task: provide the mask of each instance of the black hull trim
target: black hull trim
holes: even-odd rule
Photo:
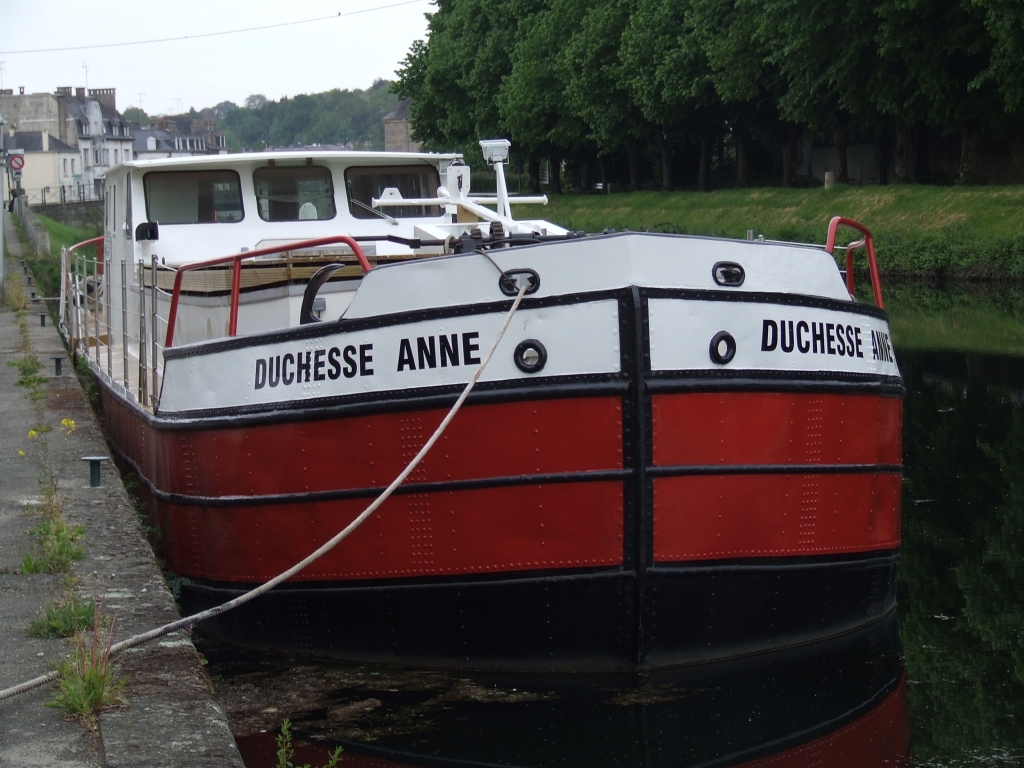
[[[643,592],[637,590],[635,573],[626,571],[423,582],[313,585],[279,588],[235,610],[204,623],[202,629],[226,641],[258,649],[358,662],[458,669],[640,673],[793,647],[840,635],[884,618],[895,608],[897,551],[874,555],[767,561],[693,564],[645,569]],[[181,586],[182,609],[188,614],[223,603],[245,591],[245,586],[192,583]],[[636,617],[638,594],[643,615]],[[633,630],[642,627],[639,639]]]

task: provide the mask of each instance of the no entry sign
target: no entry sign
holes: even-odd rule
[[[24,154],[13,154],[8,159],[8,166],[13,171],[19,171],[23,170],[25,162]]]

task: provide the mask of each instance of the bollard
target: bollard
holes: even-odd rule
[[[27,278],[27,283],[30,287],[32,284],[32,278],[33,277],[29,276]],[[27,275],[27,271],[26,269],[26,273]]]
[[[755,230],[752,229],[748,229],[746,238],[749,241],[754,241],[755,237]]]
[[[23,274],[27,275],[28,273],[28,268],[25,264],[24,260],[22,260],[23,272]]]
[[[26,267],[26,261],[25,259],[21,259],[20,261],[20,265],[24,268]]]
[[[46,313],[40,313],[39,317],[40,319],[40,327],[45,327],[46,323]]]
[[[87,456],[80,459],[90,463],[90,487],[95,488],[101,487],[100,462],[109,460],[109,456]]]
[[[31,291],[30,293],[32,301],[36,299],[36,293],[35,291]]]
[[[62,376],[62,367],[63,357],[58,356],[52,358],[55,363],[55,376]]]

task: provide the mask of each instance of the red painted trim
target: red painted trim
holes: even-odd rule
[[[104,413],[108,435],[155,487],[163,492],[197,496],[255,496],[387,486],[408,463],[447,413],[445,408],[215,430],[165,431],[155,429],[104,389]],[[466,406],[408,480],[413,483],[524,475],[623,469],[621,400],[614,396]]]
[[[772,756],[744,763],[738,768],[806,768],[810,766],[825,766],[831,768],[898,768],[911,765],[909,721],[906,676],[904,675],[897,688],[870,712],[839,730],[808,743]]]
[[[839,474],[825,475],[791,474],[783,475],[720,475],[661,478],[654,479],[654,561],[669,562],[722,559],[839,554],[892,549],[900,545],[900,503],[901,477],[896,474]]]
[[[504,488],[394,496],[338,547],[297,576],[294,581],[353,580],[477,574],[622,565],[623,493],[620,482],[609,482]],[[281,572],[327,541],[365,508],[367,499],[238,508],[208,508],[182,507],[156,502],[158,524],[164,535],[161,548],[171,570],[183,576],[233,582],[262,582]]]
[[[240,273],[242,261],[262,256],[338,243],[344,243],[352,249],[364,271],[369,273],[371,266],[359,244],[351,237],[340,235],[331,237],[308,240],[235,254],[228,256],[183,265],[177,268],[169,312],[165,348],[172,348],[174,332],[183,276],[186,272],[229,263],[233,264],[232,290],[230,306],[229,335],[235,337],[237,330],[237,319],[240,289]]]
[[[844,217],[836,216],[829,223],[825,249],[829,254],[833,254],[835,246],[838,226],[846,226],[856,230],[864,235],[863,240],[852,243],[847,247],[846,259],[847,267],[847,287],[850,294],[854,296],[854,277],[852,251],[859,247],[866,246],[875,304],[880,308],[884,308],[877,262],[872,233],[863,225],[853,220]]]
[[[691,393],[653,396],[653,442],[655,466],[755,464],[902,464],[902,403],[901,399],[871,395],[841,395],[786,393]]]

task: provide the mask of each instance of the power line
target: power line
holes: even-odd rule
[[[0,51],[0,55],[8,55],[42,53],[100,49],[152,44],[190,40],[236,34],[286,27],[323,21],[377,11],[424,2],[424,0],[405,0],[398,3],[346,12],[340,12],[334,15],[248,28],[192,35],[127,42],[41,49],[32,49],[9,51]]]

